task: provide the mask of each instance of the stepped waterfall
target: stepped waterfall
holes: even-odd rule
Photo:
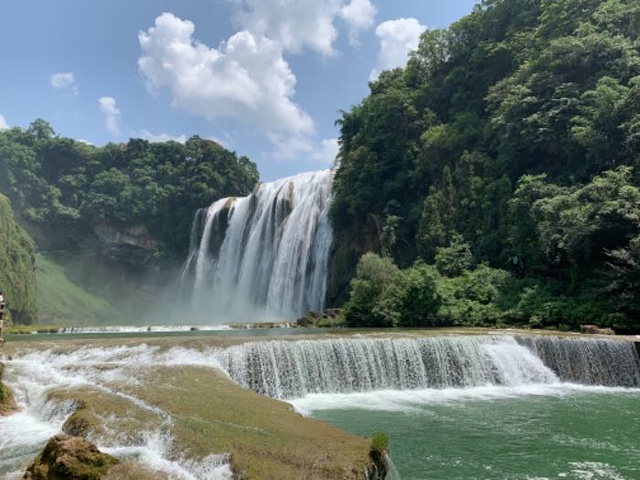
[[[497,335],[493,336],[453,336],[373,339],[343,338],[315,340],[256,342],[233,346],[220,353],[220,364],[234,381],[257,392],[281,399],[297,398],[314,393],[349,393],[383,390],[437,389],[461,387],[479,387],[488,385],[514,387],[530,385],[570,383],[591,386],[598,385],[614,387],[640,387],[640,361],[633,342],[602,339],[577,339]]]
[[[330,170],[304,173],[273,182],[260,184],[252,194],[246,197],[221,199],[196,214],[192,228],[190,252],[182,273],[182,292],[188,292],[193,308],[199,312],[247,321],[258,318],[293,319],[311,310],[322,311],[324,307],[328,258],[332,237],[328,216],[334,171]]]

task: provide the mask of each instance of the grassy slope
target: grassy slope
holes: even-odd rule
[[[63,325],[92,325],[106,322],[117,317],[117,311],[106,301],[91,294],[82,288],[69,281],[64,273],[64,269],[53,260],[38,253],[36,257],[37,300],[39,311],[40,323]]]
[[[34,268],[34,257],[35,245],[33,241],[14,219],[14,214],[9,200],[0,193],[0,289],[4,294],[10,315],[7,319],[12,320],[16,323],[29,324],[37,321],[36,292],[36,284]]]

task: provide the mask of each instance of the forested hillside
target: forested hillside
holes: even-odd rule
[[[370,85],[371,95],[342,115],[339,161],[332,212],[335,235],[330,297],[335,303],[345,299],[358,256],[371,249],[389,258],[376,259],[368,256],[351,287],[353,293],[346,309],[351,324],[397,325],[522,323],[538,326],[555,325],[576,329],[580,323],[597,323],[628,331],[640,329],[640,3],[633,0],[487,0],[447,30],[425,31],[406,68],[384,72]],[[420,291],[425,313],[402,311]]]
[[[35,263],[35,246],[32,240],[24,230],[16,223],[10,202],[4,195],[0,194],[0,290],[4,295],[7,302],[8,316],[9,323],[13,322],[31,323],[37,318]]]
[[[68,279],[117,303],[122,314],[135,304],[142,306],[157,294],[162,285],[174,280],[172,269],[183,262],[189,247],[190,226],[196,210],[223,196],[245,195],[253,189],[259,178],[254,163],[225,149],[215,142],[194,136],[183,145],[176,142],[151,143],[141,139],[131,139],[128,143],[106,145],[100,148],[57,135],[46,121],[37,118],[27,129],[16,128],[0,131],[0,191],[10,199],[19,222],[33,237],[39,249],[60,265],[51,267],[50,260],[42,259],[42,278],[50,278],[62,265]],[[62,312],[48,311],[47,318],[66,317],[71,306],[66,305]],[[86,307],[94,308],[96,301],[89,299]]]

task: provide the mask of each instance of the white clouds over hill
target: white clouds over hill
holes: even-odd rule
[[[382,22],[376,29],[376,34],[380,40],[380,51],[376,67],[371,72],[370,79],[375,80],[381,71],[405,66],[407,62],[410,51],[417,49],[421,34],[425,31],[426,27],[420,24],[418,20],[414,18],[401,18]]]
[[[107,96],[99,98],[99,104],[101,112],[105,115],[105,125],[107,129],[113,136],[117,136],[121,133],[118,124],[118,119],[121,113],[120,109],[117,106],[117,101],[112,97]]]
[[[150,89],[169,88],[174,106],[211,119],[222,116],[231,116],[258,127],[264,132],[299,134],[312,133],[313,121],[292,99],[295,92],[296,79],[282,55],[282,48],[278,43],[265,37],[257,37],[245,30],[238,32],[216,48],[209,47],[193,38],[195,27],[191,21],[181,19],[170,13],[165,13],[156,18],[155,26],[139,34],[139,40],[143,53],[138,63]]]
[[[241,27],[257,35],[263,35],[280,43],[286,51],[298,53],[306,48],[328,56],[335,54],[334,43],[338,36],[335,20],[339,18],[346,22],[352,40],[355,40],[360,32],[372,26],[376,10],[369,0],[351,0],[347,3],[343,0],[230,0],[238,6],[236,18]]]
[[[351,43],[355,45],[360,32],[372,26],[376,10],[369,0],[227,0],[235,5],[235,22],[241,30],[216,46],[210,46],[195,38],[195,26],[192,21],[180,18],[172,13],[164,13],[156,18],[153,26],[139,33],[138,38],[142,52],[137,65],[150,92],[166,89],[170,92],[172,105],[190,113],[212,119],[223,117],[235,118],[270,139],[274,146],[276,158],[291,159],[301,156],[324,161],[336,153],[335,140],[314,140],[315,130],[314,121],[294,99],[297,79],[283,55],[287,52],[298,53],[308,49],[329,57],[335,54],[334,44],[338,34],[337,27],[339,20],[349,33]]]

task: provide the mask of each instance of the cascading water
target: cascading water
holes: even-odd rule
[[[245,387],[273,397],[287,399],[300,397],[314,393],[346,393],[379,390],[444,389],[457,387],[504,386],[511,387],[568,382],[585,385],[640,387],[640,361],[631,342],[608,340],[573,340],[539,337],[485,336],[456,336],[388,339],[345,339],[255,342],[231,347],[220,354],[220,362],[231,378]]]
[[[8,417],[0,417],[0,476],[19,479],[25,467],[50,436],[58,432],[75,406],[68,402],[52,400],[49,394],[55,391],[92,390],[117,399],[151,420],[134,434],[118,435],[120,417],[105,414],[104,431],[89,438],[100,448],[121,458],[131,458],[173,478],[189,480],[199,478],[231,479],[231,470],[224,454],[193,459],[181,456],[171,436],[171,426],[174,421],[170,414],[136,396],[152,368],[181,368],[192,366],[222,369],[239,384],[270,396],[289,400],[301,412],[357,407],[373,410],[408,411],[416,405],[472,399],[507,398],[518,395],[562,395],[576,392],[609,393],[622,391],[634,396],[640,394],[640,361],[633,343],[619,340],[492,335],[488,336],[457,336],[370,338],[357,337],[328,339],[251,342],[223,348],[201,344],[194,348],[164,348],[146,345],[97,348],[63,348],[20,353],[6,363],[6,381],[22,410]]]
[[[170,478],[178,480],[195,480],[206,479],[227,480],[233,477],[226,454],[212,454],[202,458],[189,458],[180,454],[169,431],[173,420],[169,414],[133,395],[122,392],[123,385],[141,384],[147,367],[160,364],[175,365],[189,364],[194,361],[179,350],[174,353],[159,354],[157,348],[140,345],[135,347],[81,348],[73,351],[51,350],[23,353],[6,362],[6,383],[14,395],[19,411],[9,416],[0,417],[0,478],[7,480],[22,479],[25,469],[51,437],[61,432],[66,421],[79,405],[73,400],[58,401],[50,394],[78,390],[91,390],[122,399],[129,407],[128,414],[137,409],[146,412],[151,420],[145,428],[123,434],[119,430],[120,423],[132,420],[105,414],[101,419],[100,433],[90,432],[89,439],[103,451],[123,460],[135,461],[148,468],[160,478]],[[196,357],[196,362],[204,363],[206,355],[202,353]]]
[[[280,319],[291,319],[310,311],[321,311],[324,307],[328,258],[332,237],[328,216],[334,171],[327,170],[306,173],[260,185],[253,194],[242,198],[226,198],[217,201],[207,209],[196,214],[192,230],[191,250],[182,273],[182,292],[191,292],[192,304],[196,311],[247,321],[258,315]]]

